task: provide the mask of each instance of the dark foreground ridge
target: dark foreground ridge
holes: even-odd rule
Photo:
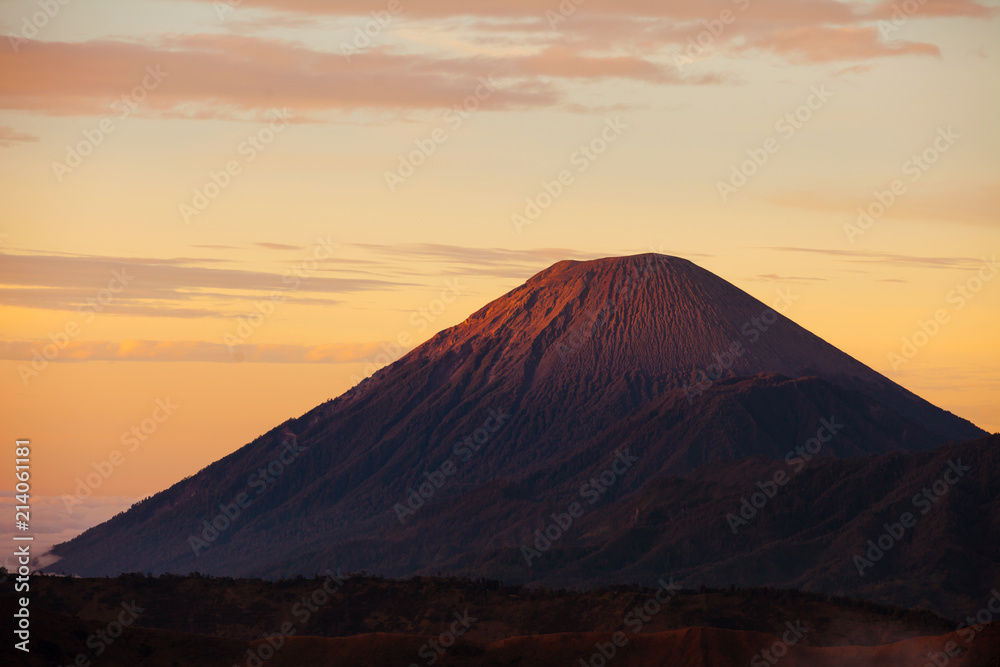
[[[966,627],[926,612],[899,609],[863,601],[771,589],[682,590],[665,580],[657,589],[621,586],[583,592],[505,586],[496,581],[426,578],[402,581],[331,573],[326,577],[273,582],[192,577],[127,575],[112,579],[35,578],[32,583],[32,654],[13,656],[4,665],[193,665],[294,666],[328,664],[373,667],[407,665],[504,665],[603,664],[640,665],[681,664],[693,667],[757,662],[815,666],[887,667],[891,665],[923,665],[934,656],[953,667],[992,667],[1000,657],[1000,624]],[[0,613],[12,612],[13,594],[10,578],[0,588]],[[14,651],[5,643],[4,656]]]

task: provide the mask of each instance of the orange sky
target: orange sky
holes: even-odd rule
[[[687,257],[768,302],[782,289],[799,297],[785,314],[902,385],[991,431],[1000,430],[1000,283],[989,268],[1000,247],[1000,93],[995,85],[1000,42],[996,1],[842,2],[833,0],[603,1],[564,3],[528,0],[329,2],[317,0],[117,0],[66,3],[48,17],[37,1],[10,0],[0,6],[0,311],[1,412],[10,436],[34,441],[35,488],[54,535],[64,537],[195,472],[282,421],[340,393],[377,366],[451,325],[556,260],[656,251]],[[111,470],[71,512],[62,500],[115,455]],[[912,358],[892,357],[917,337]]]

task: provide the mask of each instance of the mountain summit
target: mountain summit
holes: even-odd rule
[[[507,392],[507,404],[558,398],[548,393],[557,389],[560,406],[568,409],[577,398],[587,403],[630,376],[647,378],[649,387],[635,387],[642,395],[687,386],[689,398],[721,378],[773,373],[793,378],[816,376],[845,388],[856,389],[891,406],[944,438],[964,440],[984,434],[968,422],[930,405],[721,278],[682,258],[651,254],[586,261],[561,261],[531,278],[525,284],[484,307],[461,324],[443,332],[359,388],[358,396],[381,391],[384,386],[424,372],[431,363],[436,371],[423,388],[441,388],[451,383]],[[784,306],[794,298],[785,295]]]
[[[667,475],[683,475],[708,463],[762,457],[779,461],[826,425],[836,433],[818,455],[827,459],[923,450],[985,434],[975,426],[920,399],[722,279],[684,259],[648,254],[553,265],[340,396],[278,427],[198,473],[53,550],[62,559],[49,569],[90,576],[135,571],[269,575],[312,574],[328,567],[401,575],[445,569],[490,574],[481,565],[487,552],[514,553],[549,514],[585,497],[596,507],[624,503]]]

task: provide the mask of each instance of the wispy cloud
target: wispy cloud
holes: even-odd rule
[[[469,275],[520,278],[526,277],[558,261],[567,259],[586,260],[604,256],[609,253],[590,253],[564,248],[541,248],[517,250],[511,249],[473,247],[425,243],[406,244],[349,244],[349,246],[380,256],[391,258],[397,266],[401,259],[412,264],[432,263],[446,266],[445,273],[452,275]]]
[[[345,0],[244,0],[226,32],[162,36],[140,40],[111,39],[65,42],[30,40],[14,50],[0,50],[0,108],[56,115],[108,115],[110,103],[141,82],[148,66],[164,72],[164,81],[144,101],[139,113],[162,117],[259,119],[270,107],[294,108],[299,122],[323,119],[327,113],[449,108],[475,90],[481,76],[495,76],[503,85],[481,103],[483,108],[501,110],[586,108],[572,91],[575,83],[617,80],[653,85],[720,84],[740,80],[730,72],[680,72],[671,58],[725,8],[735,16],[711,49],[743,58],[770,53],[791,64],[847,63],[903,56],[941,56],[937,44],[880,38],[876,20],[890,16],[894,2],[869,3],[832,0],[760,0],[706,4],[700,0],[658,3],[645,0],[585,4],[554,31],[545,12],[559,12],[558,2],[546,7],[533,0],[447,0],[406,2],[399,23],[449,35],[430,44],[407,41],[407,33],[394,24],[392,37],[345,58],[337,37],[325,48],[260,35],[279,23],[287,35],[335,20],[345,36],[355,22],[370,21],[371,5]],[[924,4],[914,18],[960,17],[983,19],[993,16],[997,9],[971,0],[949,0]]]
[[[75,311],[91,302],[108,284],[116,271],[130,277],[127,288],[118,291],[100,312],[123,315],[180,318],[233,317],[244,315],[248,302],[280,294],[280,301],[291,305],[328,307],[343,303],[346,294],[375,291],[419,290],[443,277],[460,276],[523,279],[563,259],[592,259],[609,254],[583,252],[566,248],[505,249],[436,244],[343,244],[344,255],[321,262],[301,280],[294,271],[296,252],[302,252],[297,245],[261,242],[245,248],[208,246],[213,249],[248,250],[258,247],[291,253],[288,260],[268,262],[273,271],[241,269],[234,252],[233,259],[205,258],[152,258],[30,253],[0,253],[0,305],[51,310]]]
[[[282,287],[282,273],[198,266],[198,264],[222,260],[186,258],[170,259],[69,255],[13,254],[0,253],[0,284],[45,287],[101,288],[106,284],[112,271],[125,269],[136,276],[136,284],[163,289],[194,288],[205,288],[239,290],[269,290]],[[383,280],[319,277],[302,280],[298,290],[317,292],[348,292],[377,289],[398,286],[402,283]]]
[[[901,41],[897,44],[890,44],[881,40],[877,26],[808,26],[779,31],[759,36],[749,41],[741,50],[760,50],[775,53],[791,61],[804,64],[866,60],[885,57],[910,55],[933,56],[940,57],[940,49],[934,44]]]
[[[916,256],[892,253],[812,248],[786,247],[773,247],[768,249],[784,252],[792,252],[824,255],[838,258],[842,261],[867,265],[881,265],[901,267],[944,269],[968,269],[981,267],[983,258],[967,257],[942,257]]]
[[[290,245],[286,244],[269,242],[256,242],[255,246],[271,250],[287,251],[298,250],[304,250],[303,246]]]
[[[902,41],[890,45],[880,39],[876,21],[894,18],[898,2],[887,0],[875,3],[839,0],[739,0],[731,2],[625,0],[613,3],[590,3],[577,7],[571,19],[551,25],[548,16],[559,13],[560,5],[544,6],[533,0],[488,0],[472,3],[462,0],[403,2],[404,11],[398,20],[418,24],[432,19],[439,30],[443,27],[478,44],[544,48],[582,45],[592,51],[645,56],[675,50],[704,29],[703,21],[716,18],[725,9],[735,16],[712,48],[744,54],[754,50],[771,52],[791,62],[808,63],[867,60],[904,55],[940,55],[937,45]],[[265,16],[302,22],[304,17],[369,19],[369,6],[348,0],[244,0],[240,8],[267,12],[243,12],[245,20],[266,26]],[[921,5],[914,20],[945,17],[989,18],[997,14],[997,8],[974,0],[943,0]],[[250,23],[243,23],[239,29],[246,30]]]
[[[891,15],[894,0],[884,0],[875,4],[834,0],[755,0],[753,4],[764,18],[786,17],[798,21],[844,21],[869,17],[883,18]],[[472,17],[500,19],[521,19],[542,18],[549,7],[532,0],[483,0],[473,3],[462,0],[423,0],[419,2],[403,2],[406,15],[427,18]],[[734,3],[707,3],[702,0],[677,0],[673,2],[651,2],[647,0],[619,0],[614,3],[602,3],[584,7],[581,13],[602,16],[622,16],[648,18],[669,18],[675,20],[696,20]],[[239,7],[250,9],[265,9],[283,13],[292,12],[317,16],[368,16],[369,11],[376,8],[369,3],[360,3],[355,0],[243,0]],[[928,5],[927,14],[937,16],[987,16],[992,9],[972,0],[940,0]],[[210,4],[216,0],[198,0]]]
[[[86,305],[108,287],[116,274],[125,277],[128,286],[116,292],[113,299],[102,307],[102,312],[161,317],[215,317],[238,314],[239,303],[280,292],[286,301],[303,305],[334,305],[341,301],[326,295],[365,291],[395,289],[413,283],[369,277],[335,277],[323,275],[296,275],[293,268],[277,267],[273,273],[218,266],[224,260],[183,258],[169,259],[70,255],[14,254],[0,253],[0,304],[41,309],[74,310]],[[327,261],[328,266],[337,267],[337,259]]]
[[[963,183],[961,187],[947,190],[922,188],[918,191],[908,192],[897,200],[887,214],[888,218],[937,221],[987,227],[1000,228],[1000,182]],[[812,211],[843,213],[848,220],[857,217],[857,208],[870,205],[871,193],[853,195],[845,193],[809,191],[791,191],[768,198],[768,202],[784,207]]]
[[[824,278],[795,276],[783,276],[773,273],[768,274],[760,274],[755,277],[754,280],[773,282],[800,282],[823,281],[828,280]]]
[[[395,52],[386,48],[371,49],[347,61],[340,53],[314,50],[297,43],[237,35],[198,35],[165,39],[156,44],[113,40],[78,42],[29,42],[16,53],[0,51],[0,108],[40,112],[52,115],[108,115],[110,102],[137,85],[150,65],[163,73],[164,82],[144,102],[143,113],[168,117],[214,118],[223,117],[258,117],[273,106],[293,108],[301,121],[318,112],[366,109],[382,110],[447,108],[474,93],[482,77],[495,76],[503,85],[481,102],[483,108],[499,110],[555,107],[567,99],[555,80],[598,80],[616,78],[658,83],[685,83],[672,65],[659,64],[638,55],[592,56],[579,47],[552,47],[533,54],[476,57]],[[703,76],[690,80],[695,83],[714,83],[718,77]]]
[[[36,136],[23,132],[17,131],[10,127],[4,126],[0,126],[0,147],[11,147],[17,144],[35,142],[39,140]]]
[[[225,344],[200,341],[173,341],[127,340],[123,341],[69,341],[52,361],[65,363],[90,361],[195,362],[237,363],[347,363],[365,360],[380,349],[381,343],[335,343],[319,345],[277,344],[243,344],[230,347]],[[47,340],[25,341],[0,341],[0,359],[20,361],[33,359],[33,354],[51,341]]]

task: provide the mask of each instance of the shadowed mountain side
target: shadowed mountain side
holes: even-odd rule
[[[315,572],[301,556],[313,550],[341,550],[350,557],[342,565],[398,576],[430,568],[476,546],[514,544],[538,517],[538,507],[564,507],[587,481],[615,462],[615,451],[628,451],[637,459],[631,469],[598,498],[600,506],[633,492],[660,474],[683,471],[716,460],[762,455],[779,460],[814,437],[825,422],[838,431],[818,455],[848,457],[908,447],[925,448],[936,438],[859,392],[841,389],[819,378],[790,379],[772,375],[719,381],[691,404],[680,389],[669,391],[618,422],[609,423],[599,435],[577,441],[573,447],[545,457],[545,466],[530,472],[517,470],[494,451],[503,447],[504,426],[473,454],[470,449],[450,458],[444,453],[421,472],[438,469],[442,461],[453,460],[458,470],[414,513],[412,489],[428,479],[417,472],[402,475],[395,466],[379,467],[362,451],[346,464],[338,464],[330,448],[310,444],[267,486],[259,474],[249,484],[242,467],[227,466],[227,459],[73,540],[90,561],[61,561],[49,569],[89,575],[136,570],[289,576]],[[241,491],[255,498],[235,519],[215,523],[226,527],[212,542],[200,542],[197,556],[190,539],[202,540],[205,520],[220,516],[220,506],[230,508]],[[446,532],[421,521],[443,506],[460,516],[450,518]],[[283,451],[279,440],[271,448],[263,447],[249,470],[263,469]],[[414,532],[426,546],[411,551],[381,545]],[[106,553],[102,545],[125,530],[133,548]],[[313,443],[316,437],[298,421],[286,424],[282,433],[306,432],[296,443]],[[494,477],[494,482],[472,483],[472,469],[477,463]],[[372,473],[360,484],[350,476],[370,467]],[[327,470],[328,483],[311,482],[319,470]],[[356,541],[368,547],[357,553],[351,546]]]
[[[655,254],[584,262],[559,262],[339,397],[279,427],[189,478],[54,550],[62,559],[51,569],[90,576],[126,571],[285,574],[305,553],[343,549],[358,556],[348,565],[398,575],[426,569],[483,544],[506,546],[538,507],[566,505],[584,481],[613,464],[614,451],[630,447],[639,460],[600,501],[599,506],[638,490],[657,475],[686,472],[709,461],[760,455],[777,458],[816,435],[821,419],[835,418],[845,425],[822,454],[845,456],[928,449],[955,439],[983,435],[976,427],[919,399],[721,279],[687,261]],[[449,475],[433,500],[453,503],[505,494],[489,512],[473,503],[465,507],[465,519],[437,536],[440,545],[413,553],[393,549],[388,560],[379,546],[400,527],[395,508],[446,466]],[[700,372],[728,354],[726,375],[707,386]],[[356,544],[365,544],[374,561],[362,563]]]
[[[554,586],[632,582],[649,584],[668,574],[684,585],[782,586],[827,593],[853,595],[900,605],[924,607],[960,619],[980,608],[982,593],[1000,585],[1000,436],[923,453],[887,455],[846,460],[815,459],[801,465],[778,464],[759,458],[707,465],[686,477],[661,477],[646,485],[639,493],[587,514],[528,567],[520,546],[492,547],[485,539],[481,549],[458,556],[442,566],[439,559],[425,569]],[[408,541],[385,547],[412,554],[435,544],[420,533],[448,540],[446,526],[459,525],[472,502],[464,501],[462,508],[442,509],[415,522]],[[548,513],[566,508],[522,503],[521,512],[535,517],[521,523],[514,544],[533,546],[533,531],[553,522]],[[868,540],[878,541],[888,523],[898,535],[902,516],[909,511],[914,520],[881,556],[869,550]],[[761,508],[743,509],[742,500],[762,491],[759,482],[775,493]],[[494,497],[478,499],[489,522],[491,509],[510,490],[501,488]],[[787,474],[786,484],[771,487],[777,471]],[[344,556],[369,545],[350,545]]]

